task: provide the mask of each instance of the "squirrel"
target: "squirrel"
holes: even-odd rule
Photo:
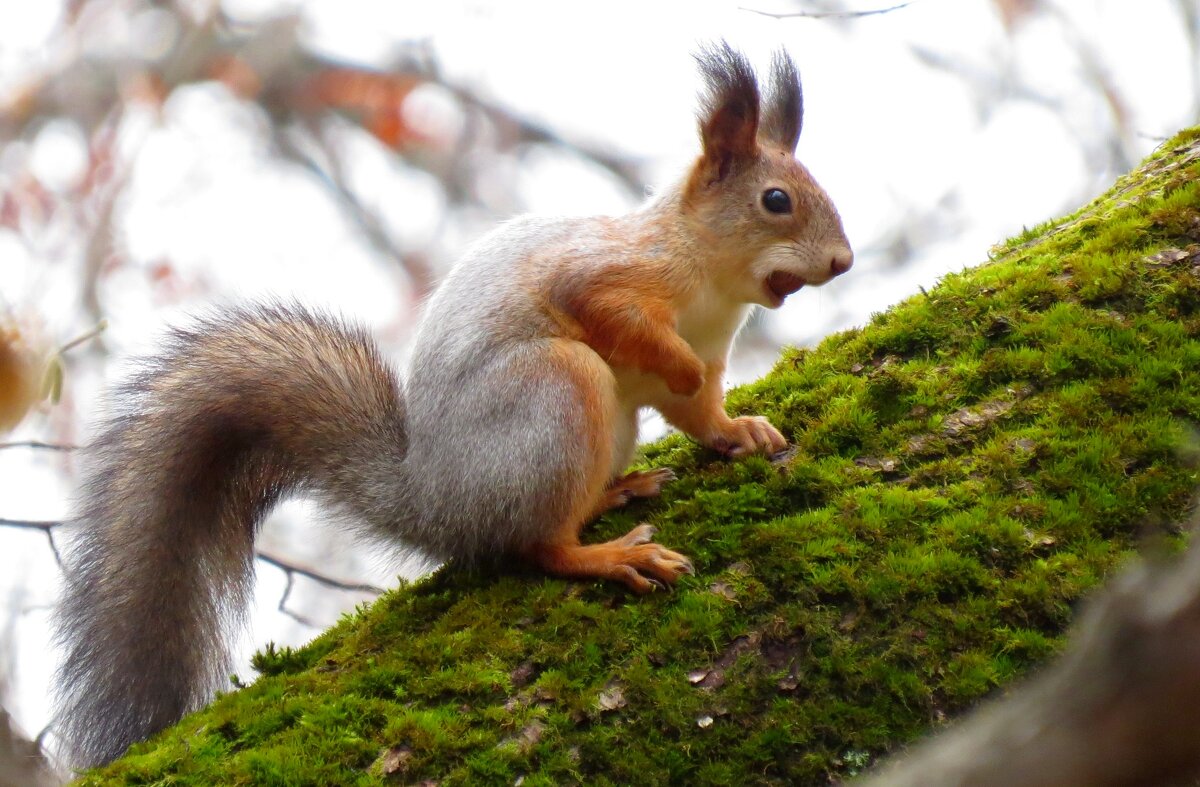
[[[787,440],[762,416],[728,417],[723,406],[723,374],[732,340],[754,304],[774,308],[803,286],[818,286],[851,269],[853,255],[832,200],[794,156],[802,122],[802,92],[794,62],[782,49],[772,59],[769,88],[761,93],[755,73],[744,55],[724,43],[705,47],[696,56],[706,87],[698,119],[702,151],[680,182],[621,217],[514,219],[485,235],[453,267],[427,303],[417,329],[409,371],[401,383],[364,330],[295,305],[244,306],[172,332],[167,347],[115,393],[114,413],[91,446],[73,521],[75,539],[55,626],[64,654],[57,675],[56,726],[69,758],[78,768],[103,764],[206,702],[231,669],[225,635],[243,620],[253,581],[253,541],[264,515],[283,497],[303,492],[375,542],[464,563],[499,555],[566,578],[614,580],[641,594],[668,586],[694,569],[686,556],[653,542],[654,529],[645,523],[609,543],[581,543],[581,530],[605,510],[657,493],[673,476],[669,469],[625,473],[635,451],[639,409],[650,406],[695,440],[730,457],[783,450]]]

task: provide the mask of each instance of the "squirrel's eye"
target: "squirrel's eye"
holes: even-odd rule
[[[791,213],[792,207],[791,200],[787,193],[779,189],[767,189],[762,196],[762,203],[765,208],[772,213],[781,214]]]

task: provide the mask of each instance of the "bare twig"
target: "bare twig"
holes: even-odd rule
[[[282,570],[288,575],[288,584],[283,597],[280,602],[280,610],[300,621],[312,625],[295,614],[283,608],[292,588],[293,575],[302,576],[330,588],[346,591],[357,592],[379,595],[386,591],[382,588],[368,583],[359,583],[330,577],[313,568],[266,552],[256,551],[255,557],[263,562]],[[36,530],[46,534],[57,562],[62,566],[61,556],[53,537],[54,530],[62,526],[64,522],[53,520],[26,520],[6,518],[0,518],[0,527],[8,527],[18,529]]]
[[[277,605],[277,610],[301,624],[311,628],[321,628],[318,624],[311,619],[296,612],[290,609],[286,606],[294,587],[295,573],[291,571],[285,571],[286,581],[286,585],[284,590]]]
[[[20,520],[5,518],[0,518],[0,526],[22,529],[34,529],[48,532],[64,523],[60,521],[30,520]]]
[[[303,576],[331,588],[347,591],[362,592],[377,595],[384,593],[385,589],[366,583],[358,583],[331,578],[312,568],[259,550],[256,554],[256,558],[268,564],[292,574]]]
[[[4,518],[0,518],[0,527],[9,527],[19,529],[25,529],[38,530],[45,533],[56,562],[61,568],[63,564],[61,556],[54,538],[54,529],[62,525],[62,521],[19,520]]]
[[[273,138],[280,155],[314,173],[343,209],[348,217],[356,223],[373,246],[381,253],[397,262],[409,276],[416,292],[422,297],[429,292],[434,283],[432,272],[425,263],[414,255],[407,254],[395,243],[380,216],[365,206],[347,183],[339,161],[331,146],[310,124],[305,130],[305,140],[317,149],[325,160],[321,162],[293,139],[286,130],[278,129]]]
[[[59,444],[33,440],[21,441],[0,442],[0,450],[15,448],[19,448],[42,449],[56,451],[71,451],[78,450],[81,446],[70,444]]]
[[[284,571],[286,578],[286,585],[277,605],[277,610],[301,624],[310,628],[321,628],[320,624],[310,618],[288,608],[287,604],[295,585],[295,576],[303,576],[331,588],[350,591],[362,592],[378,595],[384,592],[382,588],[367,584],[342,581],[331,578],[313,569],[273,555],[259,551],[256,555],[257,559]]]
[[[637,167],[629,158],[618,155],[602,147],[577,139],[568,139],[550,129],[488,103],[464,88],[443,84],[449,90],[465,105],[481,111],[493,124],[512,129],[521,141],[547,144],[577,154],[607,170],[618,179],[631,195],[640,198],[644,193],[646,184]]]
[[[87,341],[96,337],[108,328],[108,324],[106,319],[100,319],[95,326],[84,333],[72,339],[63,345],[59,350],[59,354],[64,354],[74,348]]]
[[[1047,12],[1058,19],[1065,38],[1069,41],[1077,56],[1083,73],[1096,89],[1111,115],[1115,134],[1110,136],[1104,150],[1109,157],[1108,167],[1117,173],[1131,170],[1141,154],[1134,155],[1132,149],[1132,115],[1127,102],[1117,85],[1110,70],[1110,64],[1092,40],[1082,34],[1070,16],[1061,9],[1051,4],[1046,4]]]
[[[813,12],[798,11],[794,12],[770,12],[742,6],[738,9],[745,11],[778,19],[791,18],[811,18],[815,19],[832,18],[857,18],[883,14],[902,9],[912,4],[915,0],[911,0],[899,4],[884,8],[861,11]]]
[[[85,232],[83,255],[84,266],[81,287],[81,299],[89,314],[97,323],[97,327],[82,339],[93,338],[103,331],[106,323],[102,317],[103,309],[98,292],[102,272],[118,247],[120,233],[115,230],[116,210],[125,185],[132,174],[132,166],[123,168],[98,166],[94,168],[96,175],[91,187],[80,202],[79,221]],[[91,138],[92,158],[103,160],[115,155],[117,130],[125,113],[122,105],[117,104],[102,124],[93,131]],[[131,150],[130,162],[137,155]]]
[[[1176,4],[1179,10],[1182,23],[1181,27],[1187,41],[1187,46],[1191,56],[1188,60],[1192,65],[1192,83],[1191,110],[1186,116],[1195,117],[1200,110],[1200,9],[1193,0],[1177,0]]]

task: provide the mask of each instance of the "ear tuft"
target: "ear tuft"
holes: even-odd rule
[[[761,138],[794,152],[801,131],[803,116],[803,95],[798,73],[794,63],[786,51],[781,48],[774,55],[771,72],[770,87],[762,119]]]
[[[719,44],[704,46],[696,56],[706,88],[700,116],[700,132],[703,145],[702,165],[711,170],[711,180],[722,180],[738,162],[758,155],[757,137],[760,99],[757,81],[749,61],[726,42]]]

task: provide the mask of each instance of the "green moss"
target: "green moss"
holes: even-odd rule
[[[357,784],[439,782],[443,784],[822,783],[852,775],[889,748],[910,740],[1056,653],[1076,603],[1147,538],[1172,540],[1195,485],[1189,426],[1200,414],[1200,129],[1182,133],[1106,195],[1070,217],[1034,228],[995,249],[989,265],[944,278],[939,286],[810,351],[786,350],[771,375],[729,394],[729,410],[767,414],[794,443],[786,457],[727,463],[676,435],[646,448],[645,464],[674,466],[681,476],[660,499],[611,514],[594,527],[595,539],[618,535],[643,518],[660,528],[660,541],[693,555],[700,573],[669,595],[634,599],[613,584],[564,582],[525,572],[500,575],[446,570],[390,593],[299,650],[267,648],[254,662],[262,677],[84,780],[92,784]]]

